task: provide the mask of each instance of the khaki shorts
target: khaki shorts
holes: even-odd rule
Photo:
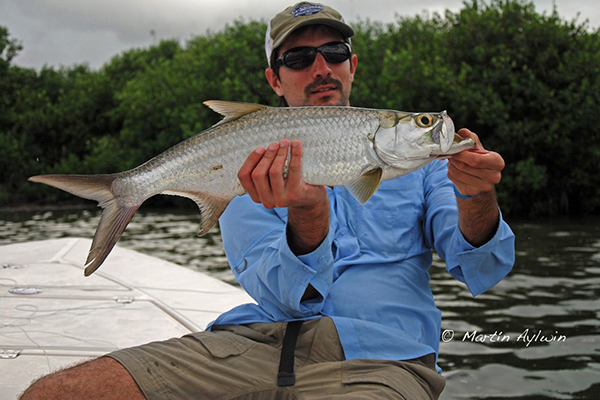
[[[121,363],[132,375],[147,398],[151,400],[184,399],[389,399],[425,400],[437,399],[445,384],[445,379],[435,371],[433,354],[411,361],[361,360],[345,360],[334,323],[329,317],[306,322],[302,325],[296,346],[294,371],[296,376],[295,386],[277,387],[277,378],[282,342],[287,323],[264,324],[260,323],[241,326],[213,326],[214,332],[201,332],[174,339],[117,351],[108,355]]]

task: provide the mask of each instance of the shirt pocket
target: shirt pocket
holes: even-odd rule
[[[389,181],[383,182],[380,188],[367,203],[357,209],[360,214],[358,221],[358,238],[362,249],[367,251],[392,253],[402,258],[406,258],[414,247],[421,235],[421,220],[423,205],[423,196],[422,181],[416,177],[411,177],[407,176]]]

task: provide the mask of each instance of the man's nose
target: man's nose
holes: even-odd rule
[[[329,64],[325,59],[321,53],[317,53],[315,60],[312,65],[312,72],[313,78],[320,77],[325,77],[329,76],[332,71]]]

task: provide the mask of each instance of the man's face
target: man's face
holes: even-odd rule
[[[337,64],[327,62],[321,54],[317,53],[315,61],[308,67],[298,70],[280,66],[279,71],[279,78],[271,68],[266,70],[266,76],[275,92],[280,96],[284,96],[290,106],[348,106],[352,83],[357,64],[357,57],[353,54],[350,60]],[[298,36],[293,36],[287,39],[280,48],[279,55],[293,48],[303,46],[311,46],[316,47],[331,42],[342,41],[340,35],[321,29],[308,29]]]

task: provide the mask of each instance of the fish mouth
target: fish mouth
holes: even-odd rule
[[[446,111],[440,112],[440,120],[433,129],[432,138],[436,144],[439,144],[441,152],[444,153],[448,152],[455,141],[455,130],[454,125],[452,119],[448,116]]]

